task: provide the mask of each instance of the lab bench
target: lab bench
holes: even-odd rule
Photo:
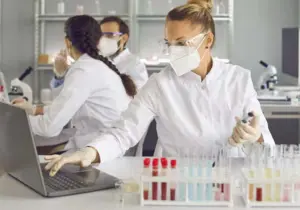
[[[3,175],[0,179],[0,210],[24,209],[39,210],[39,209],[48,210],[63,210],[68,209],[77,210],[90,209],[88,210],[111,209],[119,209],[154,210],[158,209],[173,210],[174,206],[157,207],[155,206],[147,206],[141,207],[139,204],[139,198],[134,195],[125,198],[123,209],[120,205],[120,201],[116,195],[117,191],[116,189],[107,190],[71,196],[56,198],[44,198],[27,187],[7,175]],[[124,157],[126,158],[117,159],[111,162],[102,164],[96,168],[124,180],[131,178],[136,178],[138,177],[132,177],[131,171],[139,167],[142,160],[142,158],[134,158]],[[223,207],[218,207],[212,208],[217,210],[234,209],[247,209],[242,199],[243,198],[236,193],[234,195],[234,208]],[[238,170],[243,166],[243,159],[234,159],[232,162],[234,167],[232,169],[234,175],[236,179],[242,176]],[[258,210],[262,209],[266,210],[270,210],[274,208],[254,208]],[[189,209],[188,205],[187,207],[180,207],[181,210]],[[287,208],[276,208],[279,210]]]

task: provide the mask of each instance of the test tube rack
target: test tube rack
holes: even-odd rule
[[[177,170],[176,174],[170,174],[167,176],[141,176],[140,189],[140,202],[141,206],[206,206],[233,207],[233,200],[232,191],[233,181],[231,178],[227,178],[218,175],[218,168],[213,168],[211,177],[199,177],[195,176],[191,177],[187,176],[180,176],[180,174]],[[157,192],[156,199],[153,199],[153,183],[156,184]],[[166,192],[165,199],[162,199],[162,185],[165,184]],[[208,190],[211,190],[210,198],[207,197]],[[147,199],[145,199],[145,190],[147,190]],[[224,185],[228,189],[224,193]],[[184,196],[180,196],[181,192],[183,192]],[[172,199],[172,188],[174,194]],[[191,191],[193,195],[191,198]],[[228,175],[227,177],[232,177]],[[180,188],[183,186],[182,190]],[[227,196],[224,194],[227,193]]]
[[[242,185],[242,191],[243,199],[245,203],[248,208],[255,207],[300,207],[300,175],[287,176],[287,170],[283,176],[276,175],[276,171],[272,177],[265,176],[259,177],[252,174],[262,173],[260,168],[260,172],[256,169],[248,169],[244,168],[242,171],[243,178]],[[265,173],[271,169],[263,169]]]

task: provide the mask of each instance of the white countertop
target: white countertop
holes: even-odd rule
[[[116,190],[112,189],[113,190],[100,191],[96,192],[63,197],[55,198],[45,198],[41,196],[7,175],[0,177],[0,210],[20,210],[24,209],[29,210],[65,210],[69,209],[76,210],[97,210],[101,209],[103,210],[122,209],[116,198]],[[112,162],[103,164],[97,168],[123,179],[130,178],[131,174],[137,170],[138,166],[142,161],[138,158],[124,158],[122,159],[118,159]],[[139,209],[152,210],[161,209],[172,210],[177,208],[172,206],[168,207],[159,207],[147,206],[141,207],[136,199],[133,198],[129,200],[126,200],[123,209]],[[242,200],[239,196],[236,195],[233,209],[237,210],[242,209],[246,209]],[[225,208],[213,207],[215,208],[201,207],[204,209],[216,209],[220,210],[231,209],[229,208]],[[235,163],[237,169],[241,167],[240,160],[239,163]],[[274,208],[254,208],[258,209],[270,210]],[[188,207],[177,207],[182,210],[190,208]],[[189,207],[192,208],[201,208],[199,207]],[[276,208],[279,209],[288,209],[286,208]]]

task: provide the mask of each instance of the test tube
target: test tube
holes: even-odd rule
[[[180,149],[179,153],[180,159],[180,166],[179,171],[180,169],[179,175],[180,179],[178,180],[180,180],[179,187],[179,198],[181,201],[185,201],[186,199],[186,183],[183,181],[185,177],[186,159],[186,154],[185,149]]]
[[[224,160],[225,159],[224,165],[225,169],[225,173],[224,176],[226,177],[227,181],[231,181],[230,180],[229,174],[231,170],[231,161],[230,152],[228,147],[226,147],[225,152],[224,150],[225,154]],[[230,186],[230,182],[228,183],[224,183],[224,199],[225,201],[229,201],[231,198],[231,187],[233,186]]]
[[[211,178],[212,176],[212,166],[214,159],[214,153],[213,149],[211,149],[211,153],[207,156],[205,161],[206,163],[206,174],[207,178]],[[212,196],[213,198],[212,193],[213,195],[212,188],[212,184],[211,180],[208,179],[208,183],[206,183],[206,200],[208,201],[212,201]]]
[[[280,180],[281,176],[281,171],[283,167],[282,160],[283,162],[282,151],[282,145],[276,145],[275,148],[276,148],[275,155],[276,155],[275,160],[275,168],[273,177],[275,177]],[[275,185],[275,201],[280,202],[281,200],[282,194],[282,190],[281,181],[276,180]]]
[[[295,200],[296,202],[300,202],[300,183],[298,181],[300,177],[300,163],[299,165],[300,157],[300,145],[294,145],[294,149],[293,164],[293,168],[295,169],[294,174],[294,176],[296,180],[295,187],[294,185],[295,191]]]
[[[264,169],[263,154],[263,145],[257,145],[256,163],[258,167],[256,175],[256,180],[259,180],[264,179]],[[257,202],[261,202],[263,201],[264,187],[262,184],[257,184],[256,187],[255,194],[256,192],[256,197],[255,197]]]
[[[224,178],[223,173],[224,173],[223,166],[222,162],[224,157],[223,154],[223,149],[219,149],[221,150],[219,151],[215,161],[216,171],[216,180],[219,180]],[[224,185],[221,181],[220,183],[216,183],[215,192],[215,201],[220,201],[221,199],[221,195],[224,191],[224,189],[222,193],[222,184],[224,187]]]
[[[152,162],[152,175],[153,177],[157,177],[158,175],[158,158],[154,158]],[[152,182],[152,200],[157,200],[158,192],[158,183],[156,182]]]
[[[189,164],[188,168],[189,172],[189,176],[190,178],[194,178],[194,170],[196,169],[195,165],[196,159],[195,161],[196,157],[196,151],[194,150],[193,149],[190,153],[189,163],[187,164]],[[195,194],[194,191],[194,184],[193,182],[188,184],[188,197],[190,201],[195,200],[194,195]]]
[[[255,164],[255,153],[251,153],[251,155],[249,157],[249,169],[250,167],[249,173],[249,177],[251,178],[255,178],[255,171],[256,173]],[[249,198],[247,198],[251,201],[254,201],[254,184],[249,184]]]
[[[203,179],[204,174],[203,172],[204,166],[203,153],[198,159],[198,177],[202,177]],[[203,184],[204,183],[201,182],[197,183],[197,199],[198,201],[202,201],[203,199],[203,188],[204,190]]]
[[[145,158],[144,161],[144,166],[143,175],[147,177],[151,175],[150,170],[150,158]],[[144,200],[148,200],[149,198],[149,184],[150,183],[146,182],[144,184],[144,193],[143,191]]]
[[[170,188],[170,199],[171,201],[175,201],[176,199],[176,183],[174,182],[172,182]],[[176,176],[176,168],[177,163],[176,159],[172,159],[170,165],[171,163],[171,174],[173,178],[175,174]]]
[[[167,172],[168,162],[166,158],[161,158],[161,165],[162,167],[160,175],[163,176],[167,176]],[[167,182],[162,182],[161,185],[161,200],[167,200]]]
[[[265,146],[265,152],[264,156],[265,160],[265,175],[266,179],[272,179],[272,173],[273,163],[271,151],[271,147],[267,146],[266,148]],[[271,184],[266,184],[265,187],[264,201],[272,201],[271,190]]]
[[[284,171],[286,180],[289,180],[291,176],[291,160],[290,156],[292,155],[292,151],[290,149],[289,145],[284,145],[284,164]],[[283,201],[287,202],[291,200],[291,185],[286,183],[284,183],[283,196]]]

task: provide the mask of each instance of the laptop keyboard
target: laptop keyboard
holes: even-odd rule
[[[86,185],[76,180],[72,179],[66,174],[63,173],[65,172],[60,171],[53,177],[49,176],[49,172],[43,170],[43,174],[45,185],[49,187],[54,190],[59,191],[68,190],[86,187]]]

